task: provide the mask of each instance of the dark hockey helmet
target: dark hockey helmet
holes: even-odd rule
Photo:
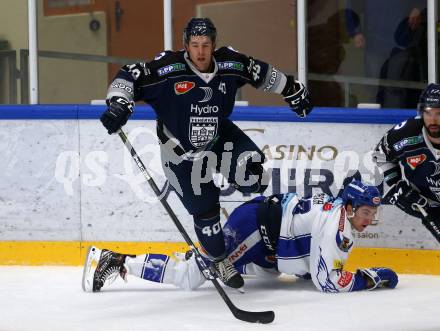
[[[354,208],[365,205],[376,207],[380,206],[381,202],[381,195],[379,191],[376,186],[370,186],[363,184],[361,181],[355,180],[349,184],[345,187],[341,197],[345,204],[351,203]]]
[[[217,34],[215,26],[209,18],[192,18],[188,23],[184,30],[183,35],[184,44],[188,44],[191,36],[207,36],[211,39],[212,43],[215,43]]]
[[[425,108],[440,108],[440,84],[436,84],[431,83],[427,87],[421,94],[419,100],[418,107],[418,111],[421,115],[422,114]]]

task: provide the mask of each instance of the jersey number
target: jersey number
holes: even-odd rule
[[[226,86],[225,82],[221,82],[219,85],[218,89],[224,94],[226,94]]]
[[[252,75],[255,82],[256,81],[260,78],[259,75],[261,70],[261,66],[257,64],[255,64],[255,62],[252,58],[248,67],[248,72],[251,73],[252,71]]]
[[[222,223],[218,222],[211,226],[207,226],[203,227],[202,232],[204,234],[208,236],[209,237],[213,235],[218,234],[221,230],[221,224]]]
[[[128,65],[129,71],[134,79],[137,80],[141,73],[139,69],[137,67],[136,69],[136,64],[131,64],[133,65]]]

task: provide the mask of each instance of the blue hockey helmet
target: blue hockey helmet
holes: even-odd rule
[[[217,34],[215,26],[209,18],[192,18],[188,23],[184,30],[183,35],[183,40],[185,44],[188,44],[191,36],[207,36],[211,39],[212,43],[215,43]]]
[[[344,204],[350,203],[355,208],[365,205],[376,207],[380,206],[381,202],[381,195],[379,191],[376,186],[369,186],[364,184],[358,180],[354,180],[349,184],[345,187],[342,193],[341,198],[344,202]]]
[[[425,108],[440,108],[440,84],[436,84],[432,83],[427,86],[427,87],[421,94],[419,99],[418,108],[419,113],[422,114]]]

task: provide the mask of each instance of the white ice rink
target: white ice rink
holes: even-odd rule
[[[152,283],[129,276],[128,285],[120,279],[101,293],[84,293],[81,288],[82,267],[0,267],[0,330],[64,330],[119,330],[171,330],[175,331],[186,330],[293,330],[349,330],[354,331],[369,330],[373,331],[386,330],[418,330],[429,331],[440,330],[440,277],[426,276],[401,275],[398,287],[394,290],[387,289],[344,294],[324,294],[317,292],[310,281],[288,278],[282,278],[274,282],[257,279],[246,279],[246,294],[241,294],[233,290],[226,290],[231,299],[239,308],[247,310],[274,310],[276,315],[274,323],[266,325],[246,323],[235,319],[210,283],[194,292],[186,292],[167,285]]]

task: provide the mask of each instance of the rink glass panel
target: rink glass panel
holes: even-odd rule
[[[355,107],[361,103],[377,104],[384,108],[415,108],[420,91],[426,86],[427,76],[426,1],[418,0],[341,0],[321,1],[308,1],[308,59],[309,85],[316,105],[323,106]]]

